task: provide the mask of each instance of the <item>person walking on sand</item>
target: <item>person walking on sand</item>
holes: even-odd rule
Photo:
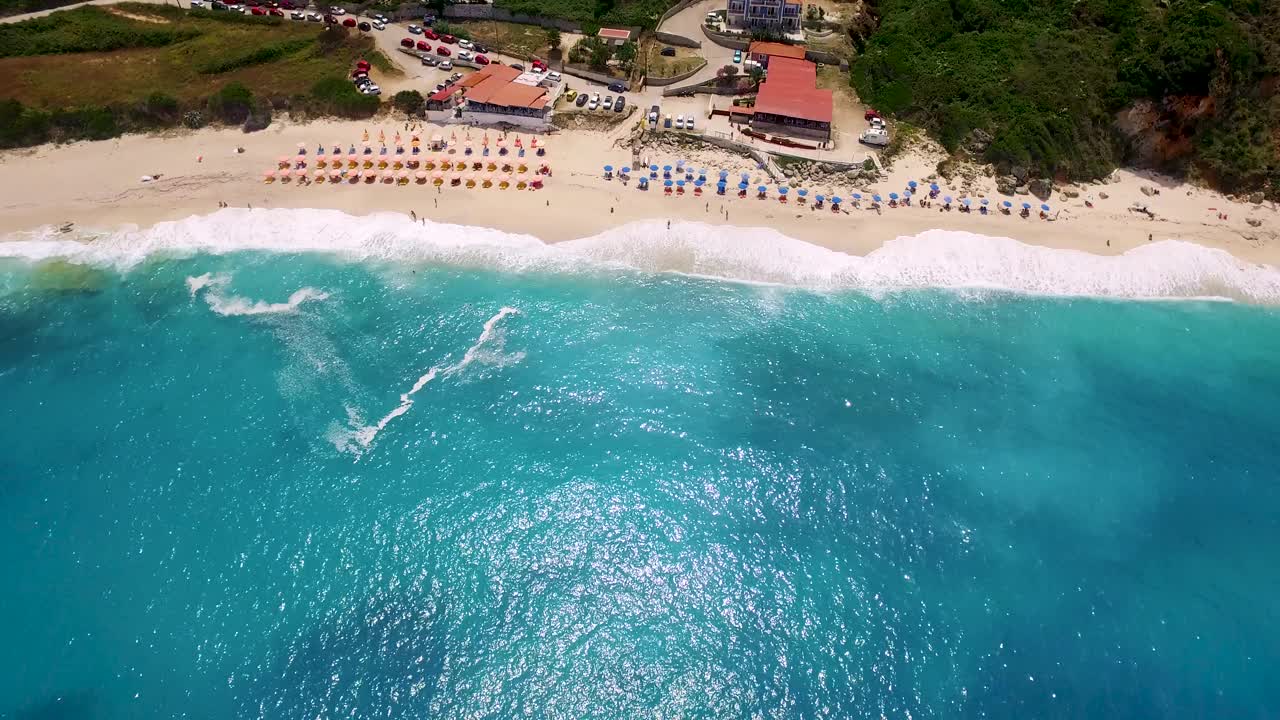
[[[417,221],[416,211],[411,210],[410,214],[413,222],[416,223]]]

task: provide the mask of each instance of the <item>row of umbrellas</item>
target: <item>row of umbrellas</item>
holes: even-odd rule
[[[406,182],[412,178],[420,182],[430,179],[440,183],[447,179],[451,182],[465,183],[471,186],[478,182],[487,185],[495,183],[505,186],[513,182],[521,186],[528,184],[535,188],[540,188],[545,180],[540,176],[528,177],[524,175],[464,173],[454,173],[417,171],[413,173],[406,171],[393,171],[389,170],[364,172],[360,171],[344,174],[335,168],[327,172],[320,170],[309,173],[304,170],[269,170],[264,171],[264,181],[271,182],[277,179],[286,180],[295,177],[300,179],[311,177],[320,181],[327,179],[334,181],[372,181],[381,180],[385,182],[398,181]]]

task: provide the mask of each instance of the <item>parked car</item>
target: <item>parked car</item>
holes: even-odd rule
[[[612,92],[618,93],[625,92],[626,88],[624,83],[615,81],[608,85],[608,90]]]
[[[474,61],[478,64],[483,66],[491,63],[487,56],[483,55],[475,55]]]
[[[367,73],[371,67],[370,63],[367,60],[361,59],[356,62],[356,70],[365,72]]]
[[[473,51],[480,54],[486,54],[490,52],[487,47],[479,43],[473,43]]]
[[[470,50],[474,48],[473,44],[470,40],[466,39],[459,39],[458,43],[459,47],[465,49]]]
[[[372,27],[374,30],[381,31],[385,30],[386,26],[384,22],[375,20],[372,24]]]
[[[269,16],[280,17],[284,17],[284,12],[277,8],[271,8],[267,11]]]
[[[381,93],[380,88],[376,84],[370,83],[359,89],[359,92],[366,95],[380,95]]]
[[[517,63],[512,63],[509,67],[520,72],[524,72],[525,68],[523,64]]]
[[[873,108],[867,108],[864,113],[864,120],[869,121],[873,119],[881,119],[881,115]]]
[[[534,70],[538,72],[546,72],[548,68],[547,64],[543,61],[536,58],[532,60],[531,64]]]
[[[665,114],[663,128],[672,128],[672,118],[670,114]]]
[[[291,20],[299,21],[304,21],[306,18],[306,14],[302,11],[296,10],[290,13]]]
[[[440,35],[440,41],[449,44],[457,44],[457,39],[455,36],[448,34]]]
[[[677,114],[675,121],[675,129],[684,129],[685,125],[685,120],[683,114]]]
[[[190,5],[190,9],[202,8],[203,4],[202,0],[191,0]]]
[[[440,61],[438,66],[440,70],[444,71],[448,71],[452,70],[454,66],[450,60],[444,60]]]
[[[278,5],[281,9],[292,10],[297,7],[292,0],[282,0]]]
[[[421,55],[421,64],[430,67],[434,67],[438,64],[438,60],[434,56],[427,54]]]
[[[347,17],[340,23],[345,27],[356,27],[357,23],[356,19],[351,17]]]
[[[685,125],[685,130],[693,130],[695,127],[695,116],[691,114],[686,118]]]
[[[416,49],[420,51],[427,52],[431,50],[431,46],[427,42],[423,40],[416,41]]]
[[[675,47],[667,46],[660,51],[660,54],[663,56],[672,57],[676,55]]]
[[[368,22],[362,21],[357,24],[358,29],[364,32],[368,32],[372,30],[372,25]]]
[[[372,20],[384,23],[384,24],[390,20],[385,14],[380,13],[376,13],[371,16]]]
[[[596,93],[592,93],[588,106],[589,110],[594,110],[598,108],[600,103],[600,96],[598,92]]]
[[[307,21],[314,22],[321,22],[324,18],[317,12],[311,12],[306,16]]]
[[[436,46],[435,52],[439,55],[444,56],[450,56],[451,52],[448,48],[443,45]]]
[[[570,88],[571,89],[566,89],[564,95],[567,101],[575,101],[579,94],[576,90]]]
[[[733,58],[733,64],[740,64],[742,60],[742,54],[740,50],[735,50]]]
[[[440,92],[444,90],[448,87],[445,83],[438,83],[435,87],[435,92]]]
[[[324,22],[328,25],[337,25],[338,21],[336,17],[332,15],[324,15]]]
[[[576,97],[575,104],[578,107],[584,107],[588,102],[589,98],[588,94],[584,92],[580,94]]]
[[[400,41],[400,46],[411,49],[415,47],[415,41],[411,38],[405,38]]]
[[[619,113],[623,111],[625,107],[625,99],[623,96],[619,96],[615,101],[613,108],[615,113]]]
[[[611,109],[613,104],[613,97],[610,95],[606,95],[601,103],[601,109],[606,110],[606,111]]]
[[[660,113],[660,107],[656,104],[651,107],[648,116],[649,123],[654,126],[658,124]]]
[[[339,6],[333,6],[329,9],[331,14],[337,16],[341,16],[346,14],[346,10]]]
[[[228,7],[225,3],[219,2],[215,0],[210,6],[212,11],[227,11]]]
[[[562,77],[561,73],[554,71],[547,73],[547,80],[548,80],[554,83],[559,83],[562,81]]]
[[[434,29],[428,28],[423,28],[422,33],[427,39],[438,40],[440,36]]]
[[[460,50],[457,56],[459,60],[466,61],[472,61],[474,58],[474,54],[467,50]]]
[[[252,7],[250,10],[251,14],[255,16],[266,16],[267,12],[265,8],[257,7]]]

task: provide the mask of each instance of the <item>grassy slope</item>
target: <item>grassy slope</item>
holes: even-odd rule
[[[308,91],[321,76],[345,76],[357,56],[372,48],[372,42],[364,39],[322,55],[313,42],[321,29],[317,24],[250,22],[195,15],[164,6],[127,4],[114,7],[131,15],[154,19],[152,23],[124,18],[98,7],[86,7],[7,27],[15,28],[57,18],[60,24],[34,35],[55,36],[73,44],[78,38],[93,44],[110,35],[101,28],[124,25],[152,35],[165,30],[177,40],[161,47],[138,47],[102,52],[82,52],[0,58],[0,98],[16,98],[28,106],[50,108],[110,104],[135,101],[158,91],[187,102],[202,99],[233,80],[242,82],[260,96],[288,96]],[[224,72],[208,72],[241,60],[247,64]],[[268,60],[252,64],[256,52]],[[0,49],[6,47],[0,34]]]
[[[592,24],[653,27],[658,17],[674,4],[674,0],[494,0],[497,6],[514,12],[551,17]]]
[[[1183,94],[1215,96],[1220,118],[1195,128],[1202,159],[1211,159],[1210,148],[1220,147],[1212,172],[1229,186],[1256,187],[1280,181],[1274,130],[1280,126],[1274,103],[1255,92],[1277,69],[1275,5],[1268,0],[1170,0],[1166,9],[1149,0],[881,0],[882,23],[855,64],[852,79],[861,96],[875,106],[928,128],[953,150],[976,128],[995,136],[985,158],[1001,165],[1025,165],[1045,173],[1063,172],[1078,177],[1098,176],[1123,159],[1123,148],[1112,128],[1113,113],[1139,98]],[[1228,126],[1232,138],[1218,140]],[[1240,127],[1253,128],[1241,137]]]

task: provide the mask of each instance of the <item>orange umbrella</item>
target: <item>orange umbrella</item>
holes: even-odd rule
[[[418,182],[422,182],[426,180],[428,176],[428,173],[420,170],[415,173],[415,176]]]
[[[273,181],[276,177],[276,170],[266,170],[264,173],[264,180],[269,181]]]

